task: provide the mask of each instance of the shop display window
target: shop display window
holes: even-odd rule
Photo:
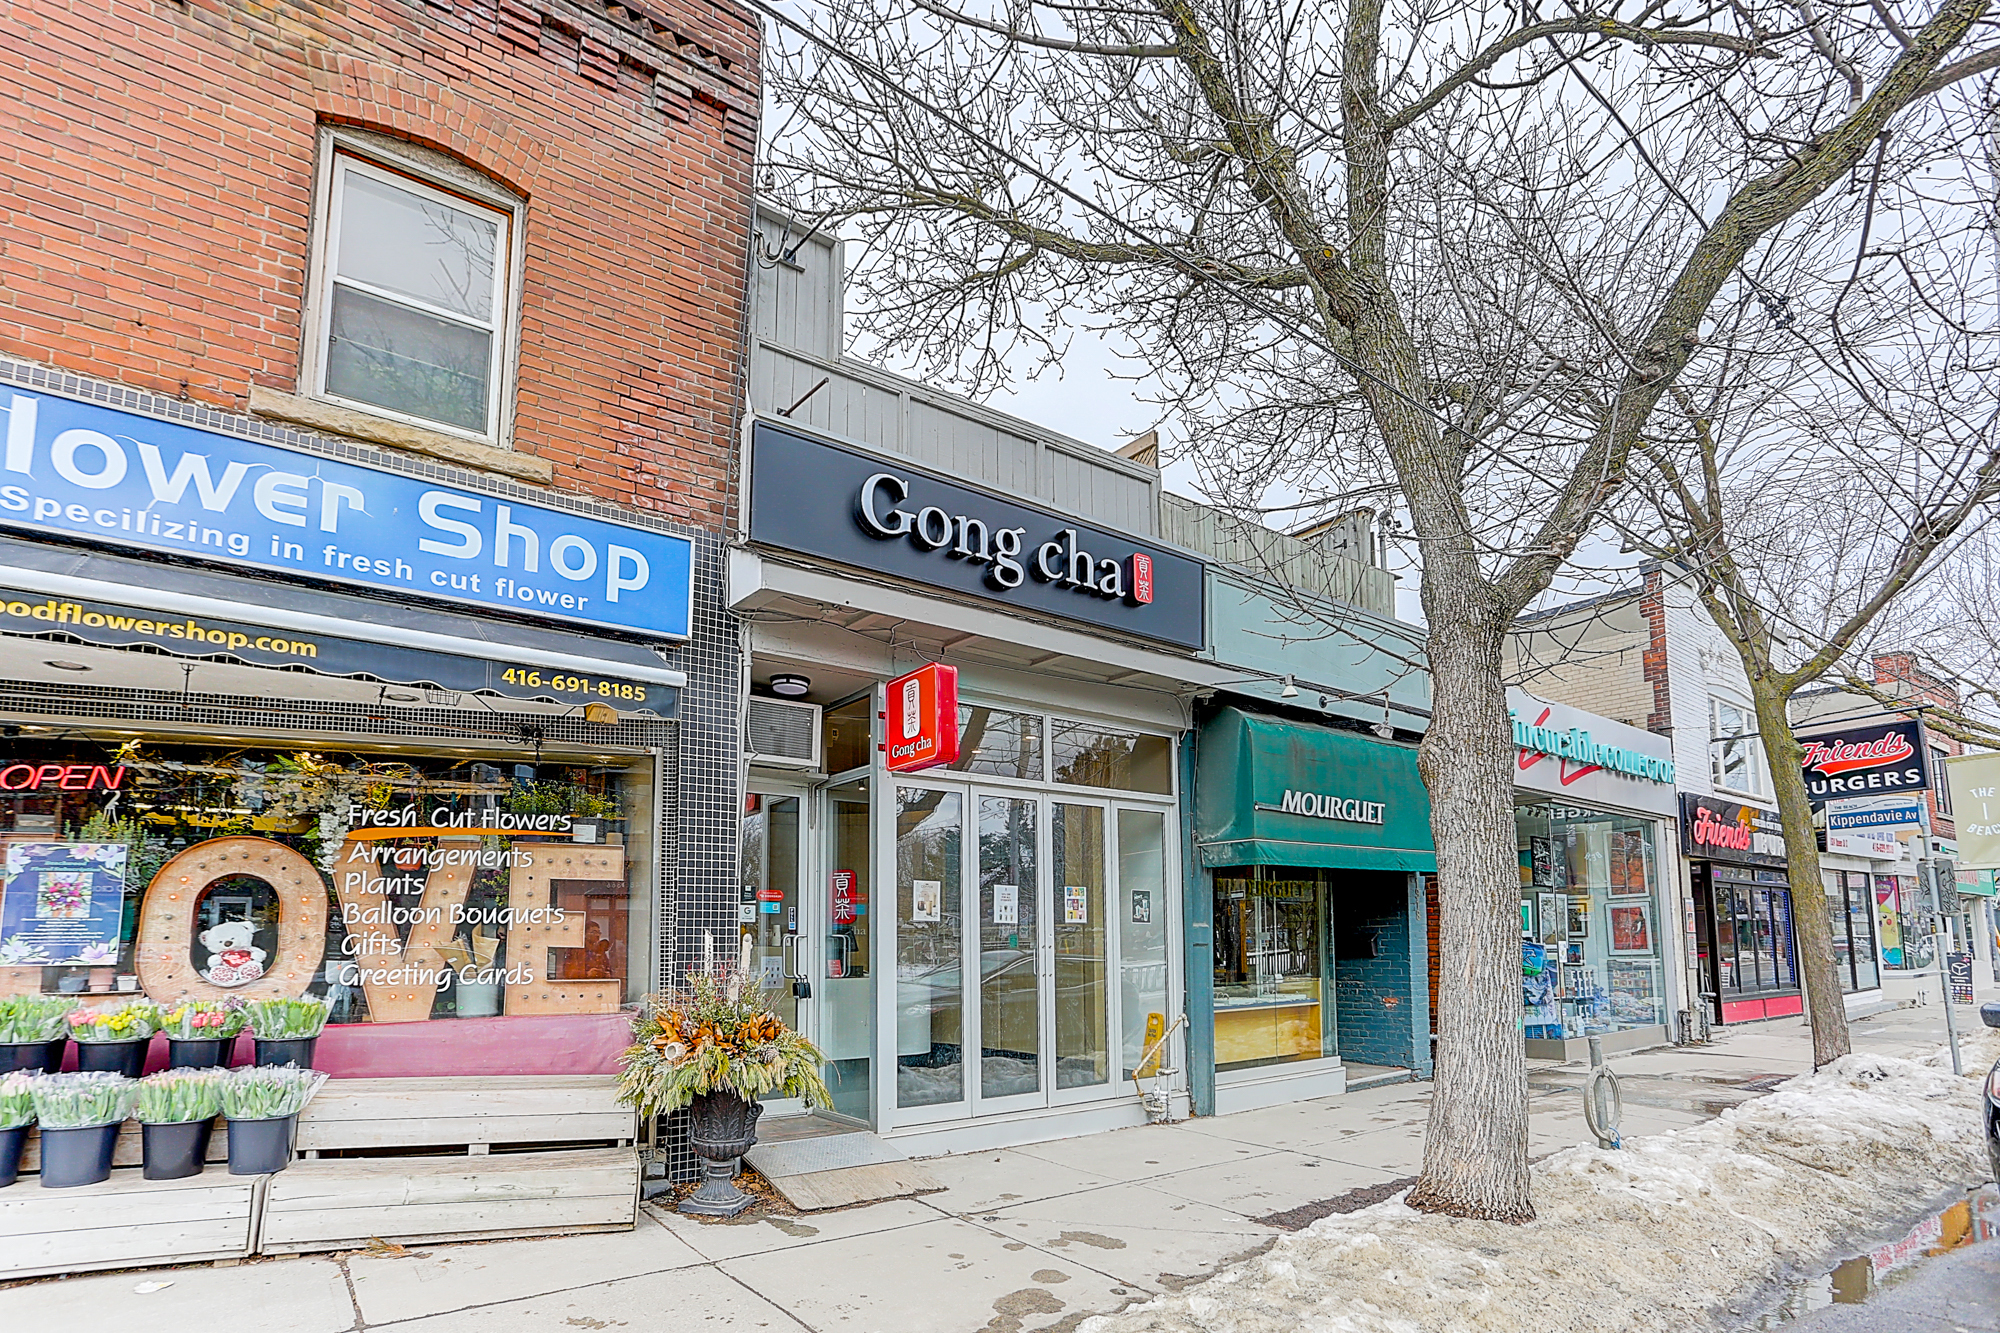
[[[1657,905],[1661,863],[1654,821],[1552,802],[1539,802],[1516,811],[1522,891],[1522,954],[1524,1021],[1528,1038],[1563,1039],[1666,1023],[1666,1003],[1662,934],[1673,924],[1660,918]]]
[[[360,754],[131,740],[121,745],[18,742],[0,785],[0,835],[7,873],[0,897],[0,990],[143,994],[157,1001],[311,994],[327,998],[333,1024],[614,1011],[645,989],[651,940],[648,893],[652,853],[650,763],[494,763],[409,750]]]
[[[1060,784],[1169,795],[1172,790],[1173,742],[1167,737],[1108,730],[1092,724],[1056,719],[1050,724],[1053,780]]]
[[[1043,776],[1043,716],[961,704],[958,710],[960,734],[960,756],[948,766],[955,771],[1041,781]]]
[[[1874,875],[1873,887],[1883,966],[1892,970],[1922,970],[1935,964],[1935,945],[1922,915],[1916,909],[1916,882],[1914,876]]]
[[[1843,990],[1849,992],[1875,989],[1880,985],[1876,947],[1876,921],[1872,903],[1869,876],[1861,872],[1824,871],[1823,875],[1834,959]]]
[[[1328,920],[1326,881],[1318,871],[1258,867],[1216,871],[1214,879],[1214,990],[1216,1067],[1220,1071],[1317,1059],[1333,1053],[1328,1030],[1326,924]]]
[[[865,694],[825,710],[822,717],[824,772],[838,774],[868,766],[873,758],[871,721],[874,708],[873,693]]]

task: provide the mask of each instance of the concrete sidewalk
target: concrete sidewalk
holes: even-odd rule
[[[204,1333],[224,1323],[247,1323],[265,1333],[332,1333],[389,1328],[405,1333],[532,1333],[576,1329],[810,1330],[814,1333],[995,1333],[1072,1328],[1083,1318],[1184,1286],[1317,1216],[1372,1201],[1418,1170],[1431,1084],[1395,1084],[1308,1103],[928,1161],[945,1191],[824,1214],[757,1212],[731,1223],[704,1223],[647,1206],[634,1233],[422,1247],[410,1252],[251,1260],[232,1268],[191,1267],[33,1281],[0,1292],[0,1327]],[[1678,1128],[1712,1116],[1810,1067],[1808,1034],[1796,1019],[1725,1030],[1712,1045],[1614,1057],[1624,1087],[1627,1136]],[[1580,1109],[1584,1067],[1531,1061],[1531,1156],[1589,1141]],[[1856,1047],[1899,1055],[1934,1047],[1944,1035],[1936,1006],[1896,1011],[1855,1023]],[[148,1294],[134,1290],[145,1281],[173,1284]]]

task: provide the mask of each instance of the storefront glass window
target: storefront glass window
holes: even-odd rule
[[[819,988],[819,1045],[825,1058],[824,1073],[836,1112],[865,1122],[871,1114],[876,1022],[870,961],[873,916],[870,903],[872,891],[869,783],[862,779],[833,788],[828,794],[830,867],[825,902],[827,934],[824,949],[824,977]]]
[[[960,757],[948,767],[957,771],[1039,781],[1043,778],[1043,719],[1040,715],[1009,712],[989,707],[959,706]]]
[[[1890,969],[1916,970],[1930,967],[1935,961],[1935,946],[1926,923],[1916,909],[1916,884],[1913,876],[1877,875],[1873,879],[1883,964]]]
[[[78,776],[0,798],[7,875],[0,907],[0,965],[36,969],[43,990],[139,991],[156,1000],[313,994],[329,999],[332,1023],[397,1022],[510,1014],[609,1013],[640,994],[650,970],[650,896],[631,887],[651,881],[650,765],[494,764],[412,751],[361,755],[134,741],[120,747],[21,743],[15,753],[42,772]],[[68,888],[60,903],[43,890],[52,882]]]
[[[873,695],[870,693],[825,710],[822,718],[824,771],[829,774],[838,774],[867,766],[871,760]]]
[[[1880,985],[1875,955],[1874,916],[1870,901],[1869,877],[1861,872],[1825,871],[1823,875],[1835,966],[1845,992],[1873,989]]]
[[[1102,807],[1056,803],[1052,808],[1052,861],[1055,873],[1053,918],[1055,1004],[1055,1083],[1058,1090],[1087,1087],[1108,1082],[1108,941],[1105,905],[1105,811]]]
[[[963,798],[959,793],[904,787],[897,788],[896,841],[897,929],[897,1105],[916,1108],[964,1101],[962,939],[960,866]]]
[[[1543,801],[1516,812],[1523,900],[1523,989],[1527,1037],[1558,1040],[1666,1022],[1666,998],[1657,897],[1660,869],[1654,821]]]
[[[1051,750],[1055,783],[1167,795],[1172,789],[1172,741],[1165,737],[1107,730],[1091,724],[1054,719],[1051,725]]]
[[[980,944],[981,1096],[992,1098],[1040,1091],[1040,985],[1037,962],[1043,925],[1039,915],[1039,801],[1003,796],[979,797],[978,858],[980,905]]]
[[[1869,878],[1865,873],[1848,872],[1845,898],[1850,942],[1854,967],[1854,989],[1859,990],[1877,989],[1880,985],[1880,978],[1875,929],[1876,919],[1872,906]]]
[[[1165,814],[1160,811],[1125,808],[1117,811],[1119,864],[1121,993],[1123,1077],[1131,1078],[1149,1047],[1164,1032],[1168,1016]],[[1147,1065],[1148,1075],[1164,1061],[1157,1054]]]
[[[1325,879],[1317,871],[1260,867],[1215,872],[1214,969],[1215,1047],[1217,1070],[1240,1069],[1320,1058],[1331,1054],[1324,1021],[1327,904]]]

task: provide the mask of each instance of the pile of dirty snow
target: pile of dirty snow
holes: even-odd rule
[[[1849,1251],[1887,1220],[1915,1214],[1945,1191],[1983,1181],[1988,1171],[1981,1136],[1978,1067],[1964,1079],[1924,1062],[1857,1053],[1698,1126],[1630,1141],[1622,1152],[1580,1147],[1558,1153],[1532,1168],[1538,1220],[1523,1227],[1421,1214],[1395,1201],[1318,1221],[1259,1256],[1175,1295],[1081,1324],[1081,1333],[1416,1333],[1431,1330],[1531,1333],[1605,1329],[1683,1333],[1742,1295]]]

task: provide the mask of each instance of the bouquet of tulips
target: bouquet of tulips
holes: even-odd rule
[[[80,1072],[44,1075],[31,1080],[31,1091],[37,1119],[44,1130],[88,1128],[121,1122],[128,1117],[137,1083],[112,1072]]]
[[[145,1124],[187,1123],[213,1119],[220,1111],[223,1085],[229,1077],[228,1072],[220,1069],[173,1069],[159,1072],[139,1080],[134,1099],[132,1117]]]
[[[36,1113],[32,1090],[33,1078],[28,1072],[13,1072],[0,1078],[0,1130],[16,1129],[35,1121]]]
[[[170,1007],[161,1008],[158,1017],[159,1030],[172,1040],[216,1040],[232,1038],[241,1033],[246,1022],[241,999],[232,997],[222,1001],[204,1001],[185,999]]]
[[[224,1114],[231,1120],[264,1120],[296,1115],[329,1077],[323,1072],[287,1065],[276,1067],[247,1067],[228,1072],[221,1085],[221,1105]]]
[[[0,1044],[31,1044],[52,1041],[64,1036],[68,1028],[68,1019],[81,1002],[71,997],[32,995],[17,995],[0,998]]]
[[[75,1010],[67,1015],[69,1035],[80,1043],[105,1043],[138,1040],[151,1037],[159,1025],[158,1009],[148,1001],[138,999],[112,1011]]]
[[[295,1040],[318,1037],[327,1020],[331,1005],[322,998],[308,996],[297,998],[273,998],[250,1000],[243,1007],[243,1014],[249,1029],[255,1038],[268,1041]]]

